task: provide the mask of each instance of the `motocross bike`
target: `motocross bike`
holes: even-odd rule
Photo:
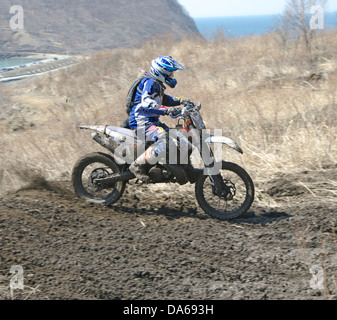
[[[224,161],[216,162],[213,152],[214,144],[226,145],[242,154],[242,149],[231,139],[221,136],[216,136],[209,134],[202,134],[206,128],[203,120],[200,114],[201,104],[196,105],[190,102],[186,102],[180,115],[172,118],[180,118],[176,127],[178,134],[174,142],[179,149],[182,145],[183,137],[189,136],[185,140],[185,148],[187,140],[188,158],[193,150],[197,150],[201,157],[203,168],[195,168],[190,162],[182,164],[178,160],[176,164],[164,163],[159,163],[149,166],[150,183],[177,183],[181,185],[189,183],[195,184],[195,196],[200,207],[211,217],[222,220],[236,219],[246,213],[252,205],[254,198],[254,184],[248,173],[237,164]],[[147,149],[153,142],[147,142],[137,136],[135,131],[123,128],[110,126],[84,126],[79,127],[80,129],[93,130],[92,139],[108,150],[109,154],[98,152],[86,155],[77,161],[72,171],[72,183],[77,196],[89,202],[109,206],[117,202],[123,194],[126,184],[136,178],[129,168],[130,164],[137,158],[136,154],[140,147]],[[205,148],[209,155],[209,160],[204,162]],[[195,146],[192,139],[199,139],[200,143]]]

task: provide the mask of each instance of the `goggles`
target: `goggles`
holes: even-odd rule
[[[173,79],[174,79],[174,72],[167,72],[167,74],[168,78]]]

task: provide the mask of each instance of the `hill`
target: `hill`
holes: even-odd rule
[[[9,12],[13,2],[4,0],[0,7],[0,55],[5,56],[30,52],[75,53],[85,53],[95,50],[110,49],[120,47],[131,47],[139,45],[151,37],[167,35],[169,33],[174,37],[178,39],[188,36],[201,37],[193,20],[176,0],[146,0],[142,1],[126,0],[83,0],[72,2],[62,0],[56,1],[50,0],[16,1],[15,5],[21,5],[24,11],[24,30],[12,30],[9,26],[9,21],[15,16]]]

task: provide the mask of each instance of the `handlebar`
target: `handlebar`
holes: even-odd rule
[[[177,119],[177,118],[185,116],[187,112],[193,109],[196,109],[196,111],[200,111],[202,107],[200,101],[196,106],[195,104],[191,102],[186,102],[188,103],[185,103],[183,108],[182,109],[182,113],[176,116],[174,116],[170,115],[172,119]]]
[[[171,115],[169,116],[173,119],[176,119],[183,116],[182,112],[181,114],[176,116]]]

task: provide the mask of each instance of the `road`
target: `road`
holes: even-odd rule
[[[80,60],[76,57],[66,56],[62,56],[54,59],[43,60],[38,62],[34,64],[31,64],[21,68],[13,70],[0,73],[0,82],[6,82],[15,81],[44,74],[50,72],[56,71],[61,69],[68,68],[68,67],[77,64]]]

